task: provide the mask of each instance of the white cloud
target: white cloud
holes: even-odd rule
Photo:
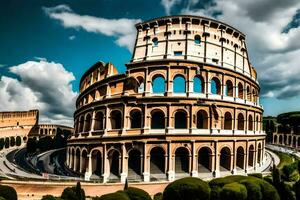
[[[69,40],[73,40],[77,37],[73,35],[72,35],[70,37],[69,35]]]
[[[282,32],[293,19],[300,7],[300,0],[288,0],[284,1],[278,0],[254,0],[250,1],[240,0],[214,0],[203,9],[199,9],[192,6],[184,7],[181,12],[187,14],[202,15],[218,19],[235,27],[246,34],[246,40],[251,62],[256,67],[262,88],[262,96],[267,97],[288,98],[300,95],[300,87],[297,86],[300,84],[300,64],[298,59],[300,56],[300,27],[293,27],[287,32]]]
[[[0,68],[5,67],[7,65],[1,64],[0,63]]]
[[[117,19],[110,19],[100,18],[92,16],[86,15],[80,15],[73,12],[69,6],[65,5],[60,5],[55,7],[49,8],[43,8],[46,13],[50,18],[55,19],[60,21],[64,27],[69,28],[82,29],[88,32],[99,33],[107,36],[111,36],[116,38],[116,43],[120,46],[128,48],[131,52],[135,40],[136,34],[135,24],[141,21],[140,19],[129,19],[125,18]]]
[[[171,14],[171,10],[174,5],[179,3],[182,1],[180,0],[161,0],[161,3],[163,6],[167,15],[170,15]],[[194,0],[190,1],[193,2],[193,1]]]
[[[73,121],[73,113],[75,109],[75,102],[77,95],[77,93],[73,91],[71,83],[75,79],[72,73],[65,70],[65,69],[61,64],[52,62],[42,61],[37,62],[35,61],[28,61],[28,62],[15,66],[9,67],[9,71],[17,76],[17,78],[2,76],[0,80],[0,100],[1,98],[0,110],[4,111],[19,110],[40,109],[41,122],[57,123],[61,124],[72,125]]]

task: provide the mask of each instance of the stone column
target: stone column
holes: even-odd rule
[[[121,170],[122,168],[121,175],[121,183],[125,183],[128,175],[128,158],[125,145],[124,142],[121,146],[122,151],[121,160],[122,160],[121,165]]]
[[[168,181],[174,181],[175,179],[175,173],[173,164],[172,159],[173,161],[172,148],[171,143],[172,142],[168,141],[168,173],[167,171],[168,175]]]
[[[109,179],[110,170],[109,165],[108,155],[107,153],[106,144],[104,144],[103,149],[103,173],[102,175],[103,179],[103,183],[106,183]]]
[[[246,144],[246,151],[245,149],[246,153],[245,170],[245,173],[249,172],[248,171],[248,166],[249,152],[249,146],[248,142],[249,142],[247,139]]]
[[[190,142],[192,142],[192,169],[191,167],[192,173],[192,177],[198,177],[197,161],[196,156],[196,151],[195,142],[194,140]]]
[[[147,150],[148,152],[147,145],[146,143],[143,144],[144,148],[144,153],[143,158],[144,156],[143,163],[143,170],[144,168],[143,176],[144,182],[150,182],[150,170],[149,172],[150,166],[149,167],[150,163],[149,155],[147,155]]]
[[[236,150],[236,140],[234,140],[233,143],[233,167],[232,174],[236,174],[237,173],[236,164],[237,155]]]
[[[96,111],[94,110],[92,114],[92,120],[90,132],[89,134],[92,134],[90,133],[94,131],[95,121]]]
[[[219,159],[220,161],[219,157],[220,157],[218,145],[218,141],[216,140],[214,141],[215,149],[215,164],[214,171],[213,173],[214,177],[219,177],[220,175],[220,164]]]

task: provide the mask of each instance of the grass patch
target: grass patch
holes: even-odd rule
[[[274,151],[274,153],[275,153],[279,156],[280,160],[280,162],[278,166],[279,169],[282,169],[285,165],[289,165],[293,163],[294,161],[294,156],[292,156],[288,154],[282,152]]]

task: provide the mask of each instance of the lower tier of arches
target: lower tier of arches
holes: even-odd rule
[[[174,179],[186,176],[201,177],[201,174],[210,174],[214,177],[217,177],[224,172],[234,174],[241,172],[246,173],[255,169],[262,165],[264,158],[265,141],[263,137],[258,139],[227,141],[153,141],[137,141],[111,142],[95,144],[69,144],[66,157],[66,165],[72,170],[84,176],[86,180],[95,179],[101,180],[104,182],[125,182],[125,180],[143,181],[147,182],[151,181],[166,180],[173,181]]]

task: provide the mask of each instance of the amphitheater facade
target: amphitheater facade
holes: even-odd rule
[[[263,109],[259,102],[259,93],[260,89],[255,69],[250,63],[246,46],[245,35],[229,25],[215,20],[196,16],[173,16],[154,19],[136,25],[137,33],[132,59],[127,65],[126,73],[119,74],[117,68],[111,63],[98,62],[87,70],[80,81],[80,92],[76,104],[76,110],[74,114],[75,132],[68,142],[66,166],[83,176],[88,180],[95,179],[105,182],[115,182],[128,180],[141,181],[172,180],[186,176],[200,177],[204,174],[216,177],[228,174],[248,173],[254,171],[264,162],[265,140],[265,134],[262,130],[262,119]]]

